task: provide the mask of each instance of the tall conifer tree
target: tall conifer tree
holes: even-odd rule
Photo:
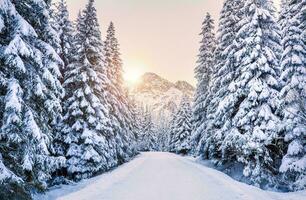
[[[57,33],[59,36],[59,48],[57,49],[58,53],[61,58],[63,62],[63,65],[60,70],[61,70],[62,76],[64,76],[64,72],[67,67],[70,63],[72,58],[72,46],[74,30],[73,25],[69,18],[69,14],[67,6],[66,0],[60,0],[60,1],[54,4],[54,7],[52,17],[53,24]]]
[[[216,46],[215,36],[214,31],[214,21],[209,13],[207,13],[204,21],[202,25],[203,25],[201,34],[202,38],[200,50],[198,57],[198,65],[195,69],[195,75],[198,83],[196,91],[195,96],[193,111],[193,123],[194,129],[193,136],[193,140],[192,142],[194,147],[198,146],[199,139],[203,133],[205,127],[203,127],[204,123],[206,119],[208,102],[209,100],[207,98],[209,94],[213,68],[214,64],[214,53]]]
[[[190,101],[187,96],[184,96],[181,101],[178,112],[177,112],[173,127],[172,128],[172,132],[173,132],[170,144],[170,151],[183,154],[187,154],[190,152],[191,148],[191,133],[192,129],[191,118],[191,108]]]
[[[60,77],[59,66],[63,63],[52,47],[57,42],[57,36],[51,26],[48,6],[43,0],[30,0],[20,1],[2,0],[0,3],[0,50],[1,114],[1,128],[0,141],[6,145],[1,145],[0,154],[2,154],[3,162],[9,169],[13,173],[26,184],[30,182],[35,187],[41,189],[46,189],[47,183],[51,178],[51,173],[66,163],[63,157],[58,158],[51,157],[49,152],[52,146],[54,126],[60,116],[61,111],[60,98],[63,92],[61,85],[58,79]]]
[[[270,184],[275,184],[275,178],[273,174],[278,172],[276,159],[280,160],[279,153],[281,150],[278,144],[279,135],[277,128],[280,120],[276,112],[279,102],[277,98],[280,86],[279,81],[280,36],[279,29],[275,17],[275,9],[271,0],[247,0],[243,8],[244,16],[240,23],[241,27],[235,40],[236,48],[234,56],[236,75],[228,87],[230,94],[219,104],[225,108],[225,112],[230,112],[225,116],[229,116],[233,119],[226,129],[229,133],[227,134],[224,142],[222,148],[224,155],[230,155],[233,151],[237,160],[245,165],[244,171],[244,175],[250,178],[251,182],[259,186],[263,186],[266,182]]]
[[[129,108],[129,104],[128,97],[124,89],[123,84],[123,76],[122,61],[120,57],[119,46],[118,40],[115,35],[115,28],[113,23],[111,22],[107,31],[106,39],[104,45],[107,78],[109,79],[107,90],[107,95],[106,95],[108,104],[110,107],[110,116],[112,124],[112,130],[115,134],[117,149],[117,154],[118,160],[122,163],[130,159],[135,153],[135,149],[132,143],[136,140],[132,130],[132,118],[131,111]]]
[[[226,95],[228,85],[233,78],[234,70],[233,63],[234,41],[240,26],[239,22],[242,17],[242,7],[244,2],[240,0],[226,0],[224,2],[220,17],[218,31],[217,46],[215,52],[215,62],[212,71],[213,73],[211,78],[210,91],[207,98],[209,101],[206,106],[206,120],[201,124],[202,128],[200,129],[202,134],[197,149],[199,154],[206,158],[220,158],[221,156],[220,147],[223,135],[220,131],[221,126],[225,124],[226,117],[220,113],[218,114],[217,110],[220,102]]]
[[[157,139],[155,136],[154,124],[152,120],[152,116],[150,112],[151,112],[149,108],[147,107],[145,108],[143,108],[142,114],[142,118],[140,124],[141,130],[141,134],[139,135],[138,144],[138,150],[141,151],[155,151],[157,148],[157,143],[156,145]]]
[[[75,48],[74,56],[72,62],[68,67],[65,76],[64,86],[66,90],[66,95],[64,103],[65,114],[63,119],[65,126],[63,132],[64,149],[67,159],[67,170],[69,175],[75,179],[79,179],[89,177],[100,171],[104,171],[109,169],[110,165],[113,165],[114,153],[110,147],[109,142],[112,136],[109,128],[110,124],[108,113],[105,100],[105,94],[103,94],[103,87],[106,87],[106,79],[103,71],[105,68],[103,53],[103,46],[96,13],[94,5],[94,0],[89,0],[84,10],[79,15],[77,22],[77,31],[74,44]]]
[[[284,173],[286,181],[287,180],[294,183],[290,185],[290,190],[299,189],[303,189],[306,185],[306,131],[305,115],[306,105],[306,47],[303,38],[303,32],[302,25],[306,22],[303,16],[302,1],[293,0],[282,3],[282,10],[288,10],[285,16],[282,33],[282,40],[283,52],[281,62],[281,68],[282,70],[281,79],[283,83],[283,87],[280,94],[281,103],[282,129],[285,134],[285,142],[289,143],[287,152],[282,161],[280,171]]]

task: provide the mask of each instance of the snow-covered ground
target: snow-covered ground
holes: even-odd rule
[[[260,189],[234,180],[223,173],[211,168],[202,165],[190,159],[169,153],[143,153],[134,160],[110,172],[92,179],[82,181],[78,184],[56,188],[43,195],[36,196],[35,200],[130,200],[302,200],[306,199],[306,191],[291,193],[279,193],[264,191]]]

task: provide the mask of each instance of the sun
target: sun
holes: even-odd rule
[[[126,67],[123,75],[124,80],[127,81],[128,84],[136,84],[139,80],[142,74],[141,70],[140,70],[136,67],[132,67],[132,66],[130,67]]]

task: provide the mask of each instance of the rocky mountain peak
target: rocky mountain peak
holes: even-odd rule
[[[160,92],[164,92],[168,91],[171,87],[174,87],[174,84],[167,80],[154,73],[146,73],[140,78],[140,82],[135,86],[134,86],[133,90],[136,90],[136,92],[155,92],[153,93]]]
[[[193,86],[186,81],[178,81],[175,83],[175,87],[180,90],[183,91],[189,95],[192,95],[194,93],[195,89]]]
[[[177,81],[175,84],[158,75],[154,73],[145,73],[140,79],[140,81],[130,89],[133,97],[138,103],[138,105],[143,105],[150,108],[152,111],[153,119],[160,120],[166,120],[170,118],[172,114],[176,111],[180,103],[182,98],[184,95],[188,96],[190,100],[192,100],[195,89],[192,85],[185,81]]]

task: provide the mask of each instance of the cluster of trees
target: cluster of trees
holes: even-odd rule
[[[171,153],[172,152],[185,155],[190,153],[190,152],[192,148],[191,136],[192,130],[192,109],[190,103],[191,100],[186,96],[183,96],[177,112],[174,113],[170,122],[170,128],[168,134],[168,149]]]
[[[138,113],[139,132],[138,133],[138,143],[137,147],[139,151],[158,151],[157,138],[157,125],[153,122],[152,118],[151,111],[148,107],[138,107],[139,112]]]
[[[70,180],[80,180],[108,170],[127,161],[136,154],[137,124],[133,123],[136,117],[135,106],[128,96],[127,92],[123,86],[122,69],[118,41],[115,36],[115,29],[113,23],[108,27],[106,40],[102,40],[95,7],[94,0],[89,0],[86,6],[79,14],[75,24],[70,21],[65,0],[59,0],[54,7],[50,0],[0,0],[0,7],[0,176],[0,196],[6,199],[30,199],[30,190],[45,190],[49,185],[61,183]]]
[[[44,190],[51,185],[90,177],[108,170],[129,160],[140,151],[169,151],[177,153],[198,155],[203,158],[212,160],[216,165],[229,166],[243,165],[243,173],[249,182],[260,187],[278,187],[284,184],[288,190],[297,190],[305,188],[306,184],[306,12],[306,0],[283,0],[278,20],[272,0],[225,0],[221,14],[217,37],[214,33],[214,21],[208,13],[205,19],[201,31],[202,39],[198,63],[195,72],[198,83],[193,106],[188,98],[184,97],[178,110],[173,116],[169,126],[165,119],[160,119],[160,124],[154,124],[149,108],[141,108],[130,98],[123,84],[119,44],[116,38],[114,24],[110,23],[105,40],[102,39],[93,0],[89,0],[85,8],[79,14],[75,24],[70,21],[65,0],[59,0],[54,6],[50,0],[0,0],[0,7],[0,197],[14,199],[30,199],[30,190]]]
[[[201,45],[198,63],[195,72],[198,83],[193,108],[193,129],[191,138],[191,152],[205,159],[210,159],[217,165],[233,166],[237,164],[243,165],[243,173],[249,183],[265,188],[285,186],[288,190],[298,190],[306,187],[306,55],[306,0],[283,0],[278,20],[272,0],[225,0],[220,17],[217,38],[214,33],[214,21],[208,13],[203,23]]]
[[[152,113],[152,109],[147,105],[148,106],[139,105],[135,106],[136,110],[136,114],[135,121],[138,125],[137,124],[136,135],[138,136],[136,141],[138,151],[146,152],[151,151],[168,151],[169,149],[169,131],[172,129],[169,129],[169,121],[168,121],[166,116],[162,114],[158,120],[157,119],[153,119]]]
[[[186,95],[183,96],[177,110],[173,110],[172,116],[170,118],[162,114],[159,119],[152,119],[152,109],[148,106],[144,107],[144,106],[139,105],[135,107],[137,111],[135,120],[138,124],[136,132],[137,137],[136,144],[138,151],[146,152],[153,151],[160,151],[171,152],[185,155],[190,153],[192,149],[192,144],[191,135],[193,126],[192,123],[192,108],[191,104],[192,100]]]

